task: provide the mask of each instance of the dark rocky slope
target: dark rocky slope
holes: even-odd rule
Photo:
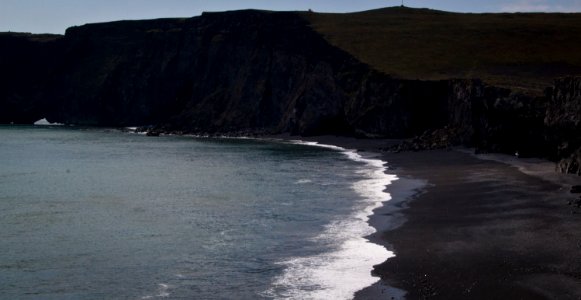
[[[581,99],[579,79],[561,79],[543,96],[527,96],[487,85],[478,80],[455,80],[425,81],[396,79],[376,71],[325,41],[300,14],[288,12],[249,11],[209,13],[193,18],[103,23],[70,28],[64,37],[46,39],[9,35],[0,35],[0,63],[3,84],[0,88],[0,123],[30,123],[44,117],[53,122],[97,126],[150,126],[159,132],[254,134],[287,132],[302,135],[335,134],[400,138],[417,136],[401,148],[422,149],[461,144],[474,146],[481,150],[539,156],[568,160],[562,164],[564,171],[578,172],[579,127]]]

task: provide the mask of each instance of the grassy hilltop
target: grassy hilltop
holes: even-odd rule
[[[332,44],[341,48],[378,70],[399,78],[432,80],[452,78],[481,78],[487,83],[535,94],[542,93],[544,88],[551,85],[555,77],[581,74],[581,13],[572,14],[554,13],[496,13],[478,14],[452,13],[427,9],[393,7],[356,13],[336,14],[304,12],[303,16]]]

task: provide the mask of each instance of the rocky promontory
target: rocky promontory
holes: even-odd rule
[[[581,84],[579,78],[571,77],[560,79],[542,95],[526,93],[504,87],[497,87],[477,79],[418,80],[390,75],[360,61],[344,50],[331,44],[301,13],[247,10],[218,13],[207,13],[195,18],[110,22],[69,28],[64,36],[42,36],[8,33],[0,34],[0,107],[0,123],[30,124],[41,118],[60,123],[93,126],[148,126],[158,132],[271,134],[282,133],[309,135],[335,134],[364,137],[411,138],[400,150],[441,148],[451,145],[470,145],[482,151],[513,153],[521,155],[545,157],[560,161],[560,169],[565,172],[579,173],[580,155]]]

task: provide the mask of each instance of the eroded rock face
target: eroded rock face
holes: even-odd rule
[[[550,92],[550,101],[547,110],[545,121],[546,125],[556,130],[570,132],[581,132],[581,77],[567,77],[567,78],[556,79],[554,87]]]
[[[481,151],[512,153],[518,152],[522,155],[529,156],[543,156],[547,151],[544,140],[544,119],[547,101],[545,97],[532,97],[511,92],[510,90],[486,85],[478,80],[455,80],[450,83],[450,95],[449,99],[450,115],[450,127],[458,129],[462,143],[474,146]]]
[[[550,99],[545,118],[545,123],[547,130],[547,134],[546,139],[556,150],[554,157],[559,160],[558,166],[558,170],[562,172],[569,173],[581,174],[581,77],[572,77],[557,79],[554,87],[550,92]]]
[[[557,171],[563,173],[575,174],[581,176],[581,147],[567,157],[560,159],[557,164]]]
[[[581,78],[577,77],[556,79],[554,87],[548,88],[544,97],[532,97],[513,93],[508,90],[487,86],[479,81],[463,80],[452,81],[449,101],[450,113],[450,127],[458,131],[458,139],[461,144],[474,145],[477,149],[484,151],[510,153],[517,153],[521,156],[531,156],[546,157],[558,161],[557,169],[561,172],[581,174]]]

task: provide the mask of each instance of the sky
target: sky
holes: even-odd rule
[[[199,15],[204,11],[220,11],[252,8],[274,10],[306,10],[311,9],[318,12],[350,12],[366,10],[390,6],[400,5],[402,0],[242,0],[62,0],[0,0],[0,31],[10,31],[40,33],[57,33],[62,34],[70,26],[109,21],[174,17],[190,17]],[[459,12],[581,12],[581,0],[423,0],[404,0],[407,7],[420,7]]]

